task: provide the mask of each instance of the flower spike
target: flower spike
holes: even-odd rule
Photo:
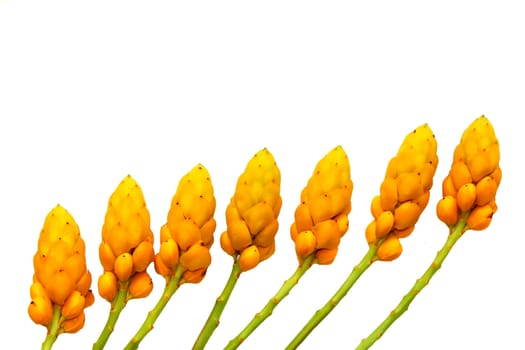
[[[119,184],[110,197],[102,230],[102,241],[99,246],[99,258],[104,271],[98,280],[98,286],[99,294],[111,304],[108,320],[99,337],[95,343],[92,349],[102,349],[107,342],[113,330],[121,312],[129,300],[148,296],[154,287],[151,278],[146,270],[154,258],[153,234],[150,228],[150,215],[146,205],[143,193],[139,185],[129,174]]]
[[[42,346],[42,349],[51,349],[58,336],[63,333],[74,333],[83,328],[85,320],[84,309],[94,304],[94,297],[90,288],[92,280],[91,275],[86,265],[85,244],[80,234],[79,228],[73,217],[64,207],[57,205],[47,214],[38,242],[38,249],[33,258],[34,269],[33,282],[30,288],[31,303],[28,308],[28,313],[33,322],[45,326],[49,332]]]

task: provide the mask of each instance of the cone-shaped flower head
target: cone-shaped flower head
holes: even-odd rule
[[[402,252],[400,239],[410,235],[421,214],[426,207],[428,203],[434,175],[438,164],[437,149],[437,143],[432,131],[425,123],[406,136],[398,151],[397,155],[390,160],[384,179],[380,187],[380,194],[372,199],[371,210],[374,220],[367,226],[366,237],[369,244],[379,245],[377,252],[378,259],[388,261],[396,259]]]
[[[110,197],[104,223],[102,229],[102,241],[99,247],[99,256],[104,272],[99,278],[98,283],[99,294],[110,302],[115,298],[119,289],[129,283],[129,297],[134,298],[146,297],[154,286],[146,270],[149,265],[154,259],[153,234],[150,228],[150,215],[141,189],[134,179],[128,174],[120,183]]]
[[[90,289],[91,285],[91,275],[86,266],[85,243],[81,237],[79,228],[71,215],[63,206],[58,205],[50,211],[45,220],[38,242],[38,249],[34,257],[34,270],[33,283],[30,289],[31,302],[28,309],[29,315],[35,323],[50,327],[52,321],[54,309],[59,308],[60,312],[60,318],[59,333],[75,333],[83,327],[85,319],[84,309],[94,303],[94,297]]]
[[[328,153],[318,163],[306,186],[301,193],[301,202],[296,209],[294,222],[291,226],[291,236],[295,243],[296,254],[300,263],[309,255],[315,254],[315,262],[319,264],[331,264],[336,256],[340,239],[348,231],[348,215],[351,209],[351,198],[353,187],[350,175],[350,165],[347,155],[341,146],[337,146]]]
[[[281,179],[280,172],[272,155],[265,147],[254,155],[248,163],[245,170],[238,179],[235,192],[226,210],[227,231],[223,232],[220,239],[222,249],[236,259],[239,255],[240,271],[246,271],[253,268],[273,254],[275,250],[275,238],[278,228],[278,217],[282,203],[280,192],[280,183]]]
[[[501,179],[502,174],[499,164],[500,155],[499,144],[492,126],[486,116],[481,116],[472,122],[464,132],[459,143],[456,147],[451,168],[442,185],[443,197],[437,204],[437,214],[441,221],[450,226],[454,225],[462,218],[467,217],[467,229],[480,230],[485,229],[490,223],[493,215],[497,209],[495,198]]]
[[[207,169],[200,163],[180,179],[176,192],[172,200],[166,223],[161,228],[161,247],[155,258],[155,270],[168,280],[174,273],[179,263],[183,270],[181,283],[197,283],[202,280],[211,262],[211,255],[209,250],[214,241],[213,233],[216,227],[216,222],[213,216],[215,211],[216,203],[211,179]]]

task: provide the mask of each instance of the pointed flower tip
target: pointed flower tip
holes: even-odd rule
[[[59,204],[58,204],[53,208],[51,209],[48,215],[53,215],[55,216],[60,215],[73,218],[72,217],[72,216],[67,209],[63,206]]]
[[[261,158],[266,157],[274,159],[272,154],[269,150],[268,148],[264,147],[264,148],[258,151],[254,156],[254,158]]]
[[[326,154],[325,159],[337,159],[348,158],[346,153],[344,149],[340,144],[332,149]]]
[[[205,166],[201,163],[198,163],[193,169],[193,170],[200,171],[206,171],[207,173],[207,170]]]
[[[195,178],[200,179],[199,181],[203,179],[209,179],[210,175],[207,169],[202,163],[199,163],[193,167],[187,174],[186,176],[193,177],[197,177]],[[181,180],[185,179],[183,177]]]
[[[434,138],[434,135],[432,130],[429,124],[427,123],[425,123],[421,125],[414,130],[413,133],[419,133],[423,136],[421,137],[430,137]]]
[[[246,166],[243,176],[239,177],[239,181],[244,181],[246,176],[247,176],[253,179],[258,178],[262,180],[260,181],[266,182],[272,179],[276,181],[280,182],[280,172],[278,168],[277,164],[271,152],[266,148],[265,148],[254,154],[254,155],[249,161]]]
[[[125,189],[129,189],[138,186],[138,184],[134,178],[129,174],[123,178],[117,188],[120,188],[121,190]]]
[[[342,154],[346,154],[345,150],[344,149],[341,145],[337,145],[337,146],[333,148],[332,152]]]
[[[127,174],[124,178],[123,181],[133,182],[137,182],[136,181],[131,174]]]

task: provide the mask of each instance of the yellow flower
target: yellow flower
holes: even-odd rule
[[[99,246],[99,257],[104,270],[98,281],[99,294],[108,301],[113,301],[119,289],[129,284],[134,285],[133,291],[137,290],[136,285],[146,283],[143,287],[150,286],[148,294],[142,287],[140,294],[132,293],[128,296],[136,298],[147,296],[153,287],[145,276],[147,268],[154,258],[153,234],[150,228],[150,215],[146,205],[142,190],[134,179],[129,174],[120,183],[110,197],[102,230],[102,241]]]
[[[174,275],[177,265],[181,265],[183,269],[182,282],[191,283],[198,283],[203,279],[211,260],[210,248],[214,241],[213,233],[216,227],[216,222],[213,216],[215,211],[216,203],[212,184],[209,173],[203,165],[199,164],[180,179],[177,190],[172,199],[171,206],[168,214],[167,223],[162,226],[160,234],[161,238],[160,250],[155,257],[155,270],[167,279]]]
[[[239,255],[240,272],[252,269],[262,261],[270,257],[275,251],[275,238],[278,228],[278,217],[282,203],[280,192],[280,172],[272,155],[265,147],[255,154],[248,163],[245,170],[238,179],[235,192],[226,210],[226,216],[227,230],[222,233],[220,241],[222,249],[227,253],[235,258]]]
[[[434,175],[438,164],[437,149],[437,143],[430,127],[425,123],[406,136],[397,153],[389,162],[384,179],[380,187],[380,194],[372,199],[371,210],[374,220],[370,222],[366,230],[366,237],[369,244],[378,245],[377,257],[381,260],[388,261],[396,259],[402,252],[402,246],[399,240],[411,234],[421,214],[428,203]]]
[[[72,333],[76,332],[83,327],[85,319],[84,309],[94,303],[94,297],[90,289],[91,285],[91,275],[86,266],[85,244],[80,234],[80,230],[71,214],[63,206],[58,205],[50,211],[45,220],[38,242],[38,249],[34,257],[34,271],[33,282],[30,289],[31,302],[28,309],[29,315],[34,322],[50,328],[52,321],[54,310],[59,310],[60,314],[59,323],[59,333],[65,332]]]
[[[481,116],[472,122],[462,135],[460,142],[455,149],[451,168],[442,185],[443,198],[437,203],[437,214],[440,220],[449,226],[453,226],[462,218],[467,218],[467,229],[480,230],[485,229],[490,224],[493,214],[497,211],[496,198],[496,193],[500,183],[502,174],[499,164],[500,156],[499,143],[491,124],[485,116]]]
[[[341,146],[337,146],[328,153],[318,163],[306,186],[301,193],[301,202],[296,209],[294,216],[295,220],[291,227],[291,236],[295,243],[296,254],[300,263],[309,255],[315,254],[315,262],[319,264],[331,264],[336,257],[340,239],[348,229],[348,215],[351,210],[351,197],[353,189],[353,184],[350,177],[350,165],[347,155]]]

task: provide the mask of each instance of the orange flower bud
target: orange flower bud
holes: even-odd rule
[[[52,319],[53,313],[53,306],[49,298],[41,296],[33,297],[31,303],[29,304],[28,311],[29,315],[33,322],[45,326],[49,325]]]
[[[152,291],[153,287],[152,279],[146,271],[142,271],[137,273],[131,278],[129,286],[129,294],[134,298],[144,298],[148,296]]]
[[[118,291],[118,281],[116,275],[110,271],[106,271],[99,277],[98,282],[98,287],[99,295],[108,301],[112,302],[116,296]]]
[[[470,210],[474,205],[476,201],[476,187],[473,183],[469,183],[459,187],[456,198],[458,207],[462,212],[466,212]]]
[[[303,259],[314,252],[317,243],[315,234],[311,231],[303,231],[296,236],[295,243],[295,248],[297,256]]]
[[[211,256],[208,248],[201,244],[198,243],[193,245],[186,251],[181,254],[180,259],[180,263],[184,269],[191,270],[191,271],[203,268],[207,268],[211,262]]]
[[[376,220],[375,234],[377,238],[385,238],[390,232],[393,229],[394,225],[394,216],[392,212],[390,211],[384,211]]]
[[[260,261],[260,254],[258,249],[256,245],[251,245],[243,250],[240,255],[239,260],[239,267],[241,272],[244,272],[249,270],[257,266]]]
[[[399,238],[393,235],[389,235],[382,243],[378,248],[377,252],[377,256],[379,260],[384,261],[391,261],[395,259],[401,255],[402,251],[402,246],[400,242]]]
[[[486,205],[477,207],[473,209],[468,218],[467,221],[468,228],[474,230],[482,230],[488,227],[492,219],[494,212],[492,205],[488,204]]]
[[[133,261],[132,257],[130,253],[123,253],[116,258],[114,268],[114,272],[118,279],[122,282],[127,281],[130,277],[133,271]]]
[[[75,291],[69,295],[61,309],[62,316],[66,318],[66,319],[70,319],[78,317],[83,311],[85,306],[85,298],[79,291]]]
[[[334,261],[338,251],[338,247],[334,247],[336,248],[326,249],[321,249],[317,250],[315,254],[317,263],[321,265],[326,265],[330,264]]]
[[[451,226],[456,224],[458,220],[458,209],[456,199],[454,196],[448,195],[438,201],[437,208],[437,215],[439,219],[447,225]]]

